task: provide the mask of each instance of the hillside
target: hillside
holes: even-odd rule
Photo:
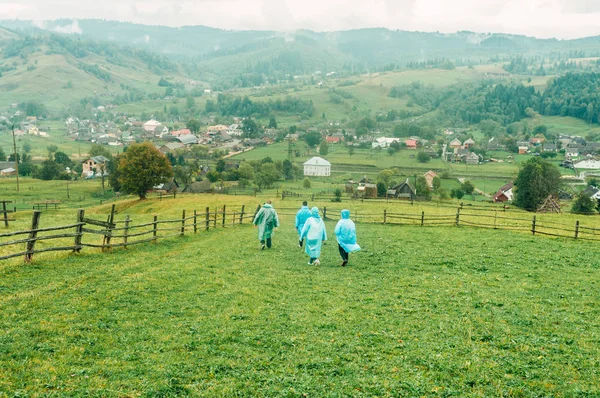
[[[422,62],[446,58],[463,65],[487,63],[490,58],[512,56],[519,54],[535,56],[584,51],[589,56],[600,55],[600,38],[594,37],[572,40],[540,39],[517,35],[480,33],[465,31],[449,34],[429,32],[414,32],[377,28],[330,32],[317,32],[302,30],[292,32],[256,31],[231,31],[201,26],[187,26],[176,28],[97,20],[64,20],[39,22],[15,21],[3,20],[0,25],[30,33],[46,31],[69,31],[94,40],[106,40],[166,55],[175,59],[196,62],[200,69],[213,67],[220,64],[214,59],[222,59],[227,68],[221,73],[248,73],[265,64],[286,73],[312,73],[316,70],[334,69],[349,72],[380,70],[398,65],[403,66],[411,62]],[[229,56],[241,56],[246,62],[231,63],[227,61]],[[280,57],[288,58],[288,62],[278,62]]]
[[[358,224],[358,239],[363,251],[351,255],[349,267],[341,268],[333,235],[323,248],[321,267],[308,267],[306,255],[297,246],[292,216],[283,216],[271,251],[259,251],[255,230],[249,226],[230,227],[107,253],[90,249],[79,255],[47,254],[27,266],[17,263],[0,264],[0,300],[4,316],[0,318],[0,390],[18,395],[41,395],[156,396],[250,396],[259,391],[266,396],[366,396],[598,396],[600,385],[596,373],[599,351],[596,343],[598,326],[594,249],[592,242],[536,237],[513,232],[450,227],[427,228]],[[134,203],[120,203],[120,218],[129,213],[137,223],[151,219],[153,213],[176,215],[182,210],[171,201]],[[213,195],[179,200],[198,207],[213,205],[216,200]],[[325,224],[331,234],[335,222]]]
[[[76,40],[59,35],[20,36],[3,29],[0,33],[0,91],[9,94],[0,96],[0,107],[5,107],[12,103],[36,100],[43,103],[52,111],[56,111],[78,102],[83,98],[94,98],[97,106],[112,101],[118,96],[130,97],[131,93],[143,100],[150,93],[164,93],[164,87],[158,87],[158,81],[163,77],[183,85],[188,80],[180,70],[180,66],[164,57],[140,50],[117,46],[107,43]]]

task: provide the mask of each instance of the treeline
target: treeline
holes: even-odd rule
[[[540,112],[545,115],[569,116],[584,120],[590,123],[598,123],[600,119],[600,73],[570,73],[561,77],[554,79],[544,92]]]
[[[217,101],[207,100],[205,109],[206,113],[217,113],[223,116],[238,116],[242,117],[257,116],[267,116],[274,111],[288,113],[302,116],[308,118],[314,115],[315,109],[312,101],[301,100],[298,98],[287,97],[282,100],[280,99],[263,102],[254,102],[248,97],[242,97],[223,94],[219,94]]]

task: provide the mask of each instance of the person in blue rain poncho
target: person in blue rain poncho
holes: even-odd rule
[[[357,241],[355,224],[350,218],[350,210],[342,210],[341,214],[341,218],[337,224],[334,231],[337,239],[339,251],[343,261],[341,266],[347,266],[349,259],[349,253],[355,252],[361,250],[360,246],[355,242]]]
[[[300,238],[301,233],[305,223],[311,216],[311,212],[308,208],[306,200],[304,201],[300,210],[298,211],[296,216],[295,227],[298,233],[299,237],[299,247],[302,248],[303,244],[303,238]]]
[[[257,213],[252,223],[259,229],[258,233],[258,237],[261,244],[261,250],[265,250],[265,246],[270,249],[272,245],[272,239],[273,230],[280,226],[277,214],[272,205],[272,201],[268,200]]]
[[[300,234],[300,239],[306,238],[306,246],[305,251],[310,257],[309,265],[319,265],[320,261],[319,259],[321,252],[322,242],[327,240],[327,236],[324,223],[320,216],[319,211],[317,207],[313,207],[311,210],[311,217],[306,222]]]

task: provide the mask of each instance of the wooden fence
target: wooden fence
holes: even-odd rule
[[[126,248],[133,245],[147,243],[185,235],[187,233],[197,233],[202,230],[208,231],[212,228],[224,227],[243,224],[246,220],[253,219],[260,206],[254,211],[247,212],[245,205],[238,209],[228,209],[225,205],[221,208],[207,209],[200,212],[196,210],[190,213],[183,210],[180,217],[169,219],[159,219],[158,215],[154,215],[151,221],[135,224],[128,214],[123,220],[116,220],[115,204],[105,221],[85,216],[85,209],[79,209],[77,213],[76,222],[72,224],[45,228],[40,228],[41,211],[33,210],[32,222],[29,230],[0,234],[0,240],[19,238],[17,239],[0,242],[0,250],[7,251],[19,247],[24,248],[16,252],[0,256],[0,260],[23,256],[25,262],[31,262],[35,254],[53,251],[71,251],[78,254],[83,248],[98,248],[105,251],[120,247]]]
[[[84,248],[98,248],[105,251],[120,247],[126,248],[133,245],[154,242],[164,239],[183,236],[187,233],[194,233],[243,224],[247,220],[252,220],[260,207],[248,211],[246,207],[232,209],[225,206],[211,209],[207,207],[202,211],[195,210],[190,213],[183,210],[180,218],[161,219],[156,215],[149,221],[137,224],[128,216],[121,220],[116,220],[115,204],[104,221],[86,216],[83,209],[78,209],[75,223],[56,227],[40,228],[41,211],[34,210],[30,230],[0,234],[0,254],[9,251],[6,247],[24,247],[21,251],[0,256],[0,260],[23,256],[26,262],[31,262],[35,254],[53,251],[70,251],[78,253]],[[595,241],[600,241],[600,228],[585,226],[578,220],[572,225],[541,219],[538,214],[507,214],[502,211],[484,211],[458,206],[454,212],[442,213],[438,212],[402,213],[385,210],[381,212],[364,212],[354,211],[351,218],[358,223],[430,227],[443,226],[485,228],[489,229],[526,232],[532,234]],[[322,207],[321,211],[323,220],[338,220],[342,208]],[[298,208],[283,208],[276,209],[280,216],[295,216]],[[1,242],[5,238],[13,239],[18,239]]]
[[[9,214],[13,214],[16,213],[16,209],[14,206],[12,210],[8,209],[7,208],[7,204],[12,203],[12,201],[1,200],[0,203],[2,203],[2,215],[3,215],[2,219],[6,228],[10,227],[9,226],[9,221],[15,221],[15,219],[13,218],[9,218]]]

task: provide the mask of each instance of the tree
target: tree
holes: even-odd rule
[[[109,150],[105,147],[99,144],[92,144],[90,149],[89,154],[90,157],[103,156],[107,158],[111,158],[111,154]]]
[[[216,164],[216,166],[215,168],[217,172],[221,173],[225,171],[226,167],[226,163],[224,159],[219,159]]]
[[[468,180],[466,180],[461,184],[461,188],[465,193],[466,194],[472,195],[475,189],[475,187],[473,183]]]
[[[3,149],[0,146],[0,161],[6,161],[6,157],[7,158],[5,153]]]
[[[254,179],[254,173],[255,171],[253,167],[248,163],[245,162],[241,164],[240,165],[238,169],[238,174],[240,178],[241,179],[245,179],[249,181]]]
[[[425,163],[429,162],[430,158],[430,156],[426,153],[422,151],[418,153],[416,158],[419,163]]]
[[[42,167],[39,171],[39,179],[45,180],[49,180],[58,179],[59,176],[63,169],[59,164],[54,161],[50,160],[43,161]]]
[[[282,162],[282,168],[283,176],[285,180],[293,180],[295,177],[294,165],[293,164],[290,160],[286,159]]]
[[[452,189],[451,192],[450,197],[454,198],[459,199],[459,200],[463,198],[465,194],[463,190],[459,188],[457,189]]]
[[[49,160],[53,160],[54,159],[53,154],[58,151],[58,146],[51,144],[52,145],[48,145],[47,148],[49,154],[48,158]]]
[[[201,125],[200,121],[199,121],[196,119],[191,119],[186,122],[186,128],[190,130],[192,133],[196,134],[199,132]]]
[[[187,108],[191,110],[191,109],[195,108],[195,100],[192,96],[188,96],[186,100],[186,104]]]
[[[278,125],[276,119],[274,115],[271,115],[268,127],[271,129],[277,129],[278,127]]]
[[[342,198],[342,191],[340,188],[336,188],[334,191],[334,199],[332,199],[332,202],[340,202],[342,201],[341,196]]]
[[[112,159],[108,161],[106,167],[109,176],[107,176],[109,184],[112,188],[114,192],[121,192],[121,184],[119,180],[120,175],[118,166],[122,155],[117,155]]]
[[[533,132],[535,135],[540,134],[546,134],[548,130],[547,126],[542,124],[543,125],[539,125],[534,128]]]
[[[22,148],[25,153],[29,153],[31,151],[32,147],[30,143],[29,142],[25,142],[24,144],[23,142]]]
[[[256,174],[255,181],[259,188],[268,188],[272,187],[273,183],[281,178],[280,172],[276,168],[275,164],[271,163],[265,163],[260,167],[260,172]]]
[[[124,192],[132,194],[137,194],[141,200],[146,198],[147,191],[159,184],[167,182],[169,178],[173,177],[173,169],[166,156],[165,156],[149,142],[138,144],[132,144],[120,157],[118,171],[120,175],[119,180]]]
[[[378,177],[378,181],[380,181],[384,183],[387,189],[388,186],[389,187],[391,181],[394,176],[394,172],[392,170],[388,169],[384,169],[379,173]]]
[[[306,189],[310,189],[311,187],[311,183],[309,178],[307,177],[305,177],[303,181],[303,188]]]
[[[54,154],[54,161],[59,164],[60,164],[66,167],[71,167],[72,163],[71,159],[64,152],[58,151]]]
[[[259,130],[258,126],[255,121],[250,118],[245,118],[242,123],[241,129],[243,133],[244,138],[248,138],[249,139],[254,138],[258,138],[259,134]]]
[[[436,176],[435,176],[432,181],[433,191],[438,193],[441,187],[441,181],[440,177]]]
[[[390,156],[393,156],[396,152],[396,151],[393,147],[389,146],[391,147],[388,147],[387,151]]]
[[[415,187],[417,196],[422,197],[428,200],[431,196],[431,190],[429,186],[425,177],[423,176],[418,176],[416,180]]]
[[[588,196],[584,194],[580,194],[574,203],[571,210],[572,213],[590,214],[595,213],[595,204],[593,200]]]
[[[515,187],[515,194],[514,201],[515,205],[529,211],[536,211],[538,208],[549,195],[557,196],[561,185],[560,172],[556,166],[538,157],[533,157],[526,162],[521,168],[514,183]]]
[[[321,141],[319,148],[319,154],[323,156],[327,155],[328,153],[328,144],[326,140],[325,139]]]
[[[313,148],[317,146],[321,141],[322,137],[320,133],[315,131],[311,131],[313,132],[307,132],[304,137],[305,140],[307,144],[310,148]]]
[[[386,184],[382,181],[380,181],[376,183],[377,189],[377,195],[381,197],[386,196],[387,192],[387,188]]]
[[[350,157],[354,154],[355,150],[353,145],[349,145],[348,148],[348,153]]]

